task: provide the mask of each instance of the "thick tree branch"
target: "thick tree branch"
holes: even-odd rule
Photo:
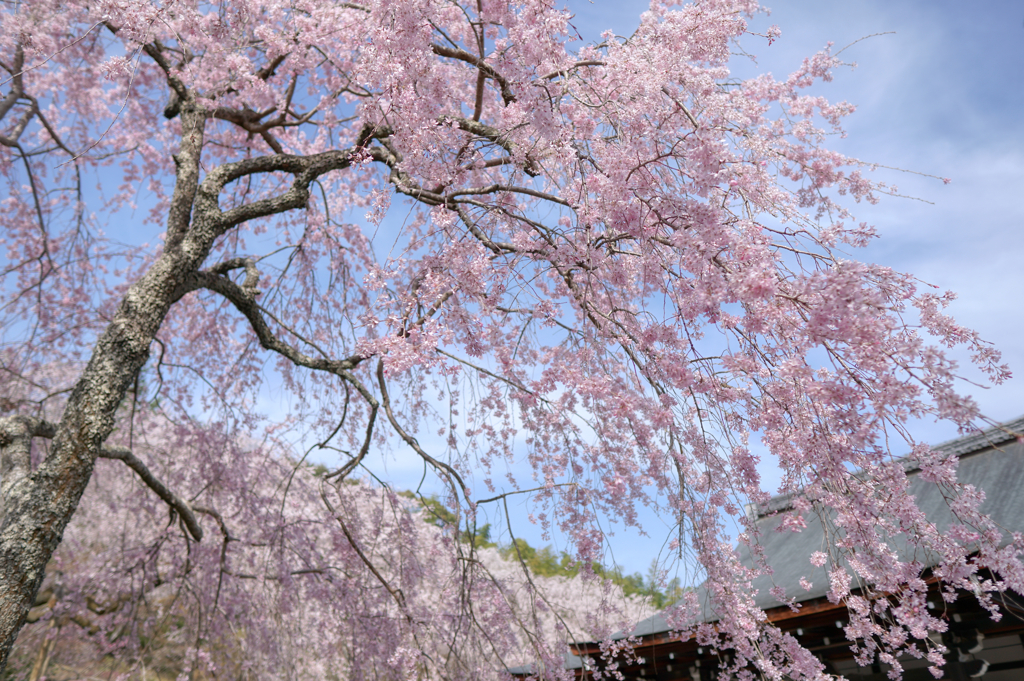
[[[16,47],[15,58],[13,63],[9,70],[11,74],[11,89],[8,93],[0,102],[0,122],[2,122],[20,100],[26,100],[28,105],[8,134],[0,134],[0,144],[9,147],[20,148],[18,141],[32,119],[40,112],[36,100],[25,93],[23,76],[24,60],[23,45],[19,42]]]
[[[14,488],[31,474],[31,440],[35,435],[35,423],[38,419],[17,415],[0,419],[0,523],[5,517],[9,499]]]
[[[247,276],[244,285],[240,286],[222,274],[233,269],[238,269],[243,265],[235,261],[230,261],[210,270],[200,271],[190,276],[180,291],[180,295],[199,289],[206,289],[221,295],[234,305],[237,310],[245,316],[263,348],[280,354],[296,365],[319,371],[323,371],[343,377],[365,359],[357,355],[340,360],[313,357],[295,348],[279,339],[266,322],[263,312],[256,300],[258,279],[258,274],[252,261],[243,261],[247,271]]]
[[[454,124],[462,130],[492,142],[512,154],[515,146],[510,140],[508,131],[504,132],[498,129],[479,122],[478,120],[459,117],[441,116],[438,122],[442,124]],[[532,177],[540,176],[541,169],[534,159],[527,155],[523,170]]]
[[[261,68],[256,72],[256,76],[262,80],[266,81],[275,74],[277,69],[288,57],[290,53],[285,53],[279,55]]]
[[[149,349],[186,275],[197,270],[208,254],[218,234],[207,221],[193,226],[191,216],[199,178],[199,159],[207,114],[189,100],[182,106],[182,143],[177,159],[178,173],[168,218],[167,240],[163,252],[143,275],[128,289],[96,343],[89,361],[70,394],[47,457],[36,470],[14,482],[5,491],[3,520],[0,524],[0,669],[5,666],[9,652],[42,580],[48,563],[90,480],[94,464],[115,425],[117,409],[149,357]]]
[[[176,179],[167,219],[167,245],[169,249],[175,247],[188,231],[191,224],[192,212],[199,184],[200,160],[203,145],[206,120],[206,113],[195,106],[194,95],[186,95],[193,99],[190,103],[186,99],[182,117],[182,139],[178,154],[173,156],[176,168]]]
[[[489,78],[495,81],[499,85],[503,101],[507,105],[517,100],[507,80],[499,73],[482,59],[462,49],[452,48],[432,43],[431,48],[434,53],[440,56],[459,60],[474,66]]]
[[[188,88],[184,83],[174,72],[174,67],[164,54],[164,46],[157,40],[142,46],[143,51],[157,64],[164,73],[167,79],[168,84],[180,101],[187,101],[190,96]],[[119,28],[112,26],[108,21],[105,25],[110,31],[116,34]]]
[[[502,192],[517,193],[530,196],[569,207],[569,203],[559,197],[543,192],[528,188],[502,184],[493,184],[482,187],[469,188],[452,193],[447,196],[454,198],[461,196],[474,195],[484,195]]]
[[[23,79],[24,57],[23,45],[19,42],[15,49],[15,55],[14,62],[8,70],[12,75],[11,81],[12,83],[10,92],[0,102],[0,122],[4,119],[9,111],[24,94]]]
[[[198,542],[203,539],[203,531],[196,519],[191,507],[154,476],[145,464],[127,448],[116,446],[103,447],[99,454],[100,458],[116,459],[122,461],[132,469],[148,487],[152,490],[166,503],[178,513],[192,537]]]
[[[322,175],[332,171],[348,168],[359,154],[358,147],[344,150],[334,150],[308,156],[295,156],[283,154],[259,157],[222,165],[209,172],[199,188],[196,200],[196,210],[218,235],[244,222],[305,207],[309,197],[309,186]],[[286,172],[296,177],[291,188],[279,195],[262,199],[224,211],[219,208],[219,194],[227,184],[242,177],[270,172]]]

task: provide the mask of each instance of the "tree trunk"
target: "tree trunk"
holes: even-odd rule
[[[166,250],[139,281],[128,290],[114,317],[97,342],[87,366],[71,393],[48,455],[36,471],[29,473],[22,468],[9,485],[3,484],[3,518],[0,527],[0,672],[6,667],[8,656],[42,581],[47,563],[56,549],[90,479],[100,449],[114,427],[116,410],[149,357],[149,348],[185,280],[197,270],[208,254],[217,232],[207,226],[190,224],[199,180],[199,158],[202,147],[206,113],[191,106],[182,111],[183,139],[177,161],[177,179],[168,219]],[[18,417],[0,420],[0,450],[25,446],[24,432],[10,432]],[[13,464],[26,466],[18,448]],[[7,451],[0,451],[0,459],[9,460]]]

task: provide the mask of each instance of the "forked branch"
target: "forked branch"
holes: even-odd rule
[[[7,490],[19,480],[30,474],[30,447],[32,438],[53,439],[57,432],[57,425],[44,419],[20,415],[0,419],[0,474],[2,474],[4,498]],[[99,450],[99,458],[115,459],[122,461],[137,473],[140,479],[179,515],[189,532],[196,541],[201,541],[203,532],[195,517],[192,508],[152,473],[143,461],[133,454],[129,448],[118,446],[105,446]]]

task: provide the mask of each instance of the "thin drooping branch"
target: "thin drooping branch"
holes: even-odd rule
[[[458,489],[454,490],[457,496],[460,491],[465,496],[469,488],[455,469],[449,465],[436,459],[428,454],[422,447],[417,439],[406,431],[398,421],[392,409],[391,403],[387,388],[383,362],[378,360],[377,377],[382,396],[382,404],[389,422],[401,439],[408,445],[426,462],[437,470],[446,474],[449,484],[453,486],[452,480],[458,483]]]
[[[196,506],[194,511],[208,515],[214,518],[218,524],[222,535],[222,543],[219,560],[219,568],[218,581],[215,596],[213,602],[213,609],[217,607],[223,584],[223,576],[228,572],[227,567],[227,554],[228,544],[232,541],[238,541],[231,534],[221,514],[214,509]]]
[[[363,442],[358,453],[354,456],[342,467],[326,476],[326,479],[336,478],[343,480],[354,471],[359,464],[364,460],[369,451],[380,406],[375,399],[370,405],[370,412]]]
[[[264,312],[257,302],[259,273],[252,259],[235,258],[193,275],[179,293],[183,295],[189,291],[201,288],[220,294],[230,302],[245,316],[262,347],[283,356],[297,366],[333,374],[354,387],[369,405],[370,411],[365,437],[358,453],[347,463],[329,476],[343,479],[355,469],[368,453],[380,404],[373,395],[350,371],[367,358],[357,355],[340,360],[314,358],[281,340],[271,329],[264,317]],[[246,269],[246,278],[241,287],[225,275],[236,269]]]
[[[351,534],[342,516],[330,501],[325,490],[327,483],[323,478],[319,483],[319,492],[322,500],[334,519],[338,522],[349,544],[369,570],[388,592],[408,619],[412,619],[411,615],[406,611],[406,601],[405,596],[401,588],[393,587],[361,549],[359,544]]]

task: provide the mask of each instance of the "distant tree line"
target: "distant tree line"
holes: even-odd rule
[[[549,545],[539,549],[532,546],[523,538],[516,538],[509,542],[494,541],[491,536],[492,526],[488,523],[472,529],[463,529],[458,532],[461,541],[478,548],[497,548],[505,560],[517,560],[527,567],[532,574],[545,577],[561,577],[574,578],[585,568],[566,551],[558,550]],[[679,578],[664,579],[658,567],[657,559],[653,559],[646,575],[636,572],[627,575],[619,565],[609,567],[597,562],[590,563],[590,570],[600,578],[609,580],[621,589],[625,596],[636,596],[648,599],[654,608],[660,610],[679,600],[688,588],[681,586]],[[434,495],[418,496],[410,491],[402,491],[399,495],[416,501],[425,509],[424,520],[441,528],[456,528],[460,524],[457,516]]]

